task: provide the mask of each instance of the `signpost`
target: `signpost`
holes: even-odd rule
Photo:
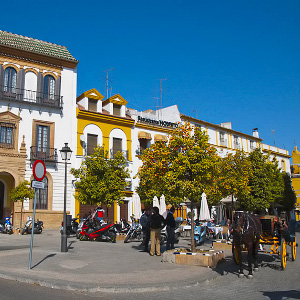
[[[34,228],[35,217],[36,205],[36,199],[37,189],[45,188],[44,184],[42,181],[44,178],[46,174],[46,168],[44,162],[41,160],[36,160],[33,165],[33,175],[35,179],[35,180],[32,181],[31,186],[36,189],[35,190],[34,204],[33,215],[32,223],[31,238],[30,248],[29,261],[29,270],[31,269],[32,255],[33,240]]]

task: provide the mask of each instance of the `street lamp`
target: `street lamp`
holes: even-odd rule
[[[66,205],[67,183],[67,161],[70,160],[72,152],[72,150],[68,147],[68,143],[65,143],[65,145],[60,151],[62,160],[66,161],[65,162],[65,171],[64,190],[64,206],[63,225],[63,231],[61,237],[61,252],[68,252],[67,241],[67,229],[66,225],[67,225]]]

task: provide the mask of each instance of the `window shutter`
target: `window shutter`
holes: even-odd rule
[[[37,76],[37,103],[39,102],[43,102],[40,100],[42,99],[43,83],[43,77],[42,73],[39,72]]]
[[[25,81],[25,71],[26,70],[22,69],[17,73],[17,92],[18,96],[16,97],[21,98],[18,100],[23,100],[24,93]]]
[[[0,86],[1,90],[3,90],[4,80],[3,75],[4,77],[4,70],[2,65],[0,63]]]

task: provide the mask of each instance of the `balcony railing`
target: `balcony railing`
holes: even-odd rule
[[[14,88],[8,88],[0,85],[0,100],[7,100],[11,101],[27,103],[49,107],[55,108],[59,108],[61,109],[63,105],[62,96],[58,95],[45,95],[44,93],[40,92],[22,89]]]
[[[126,160],[129,160],[128,151],[129,150],[121,150],[115,149],[111,149],[110,152],[110,157],[112,158],[119,152],[121,152]]]
[[[55,163],[58,161],[57,148],[47,148],[31,146],[30,149],[30,157],[31,161],[37,160],[38,159],[42,160],[46,162],[51,162]]]

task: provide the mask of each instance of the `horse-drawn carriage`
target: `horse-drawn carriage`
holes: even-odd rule
[[[252,258],[254,258],[254,270],[258,269],[257,256],[259,248],[260,246],[265,253],[275,254],[280,256],[282,269],[284,270],[286,266],[287,256],[287,246],[291,246],[291,258],[293,262],[296,258],[296,234],[295,236],[296,221],[291,219],[288,225],[287,221],[274,216],[267,215],[259,218],[260,217],[241,211],[235,212],[233,226],[233,241],[232,246],[233,258],[236,264],[240,266],[239,276],[243,276],[242,265],[242,251],[247,247],[248,255],[248,260],[249,276],[252,277]],[[271,248],[268,252],[267,248]]]
[[[290,248],[290,252],[292,261],[296,260],[296,234],[295,236],[296,221],[291,219],[288,225],[286,219],[281,219],[276,216],[267,215],[260,218],[262,226],[262,232],[260,240],[260,244],[264,247],[266,245],[271,245],[269,252],[265,249],[263,250],[265,253],[276,254],[280,256],[282,269],[284,270],[286,266],[287,256],[287,246],[291,247]]]

